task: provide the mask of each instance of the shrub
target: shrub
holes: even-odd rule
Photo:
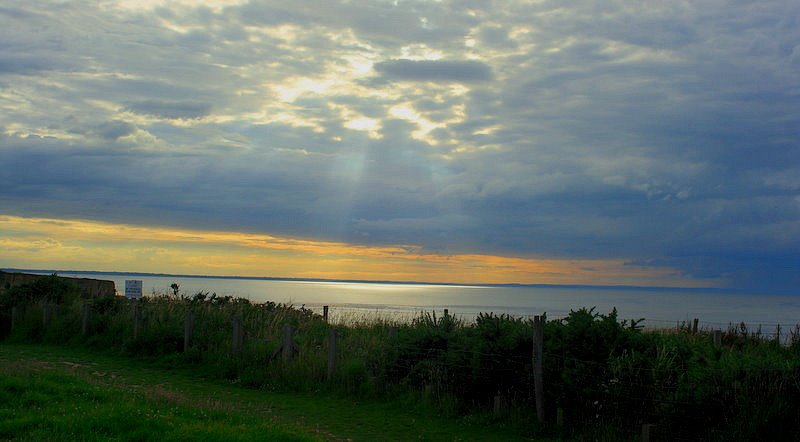
[[[80,290],[73,282],[63,278],[60,278],[54,274],[46,277],[37,279],[28,283],[12,287],[0,293],[0,307],[4,310],[11,307],[42,303],[55,304],[71,304],[82,296]]]
[[[270,302],[258,304],[242,299],[201,292],[187,298],[174,289],[172,294],[150,296],[135,302],[120,297],[91,300],[90,333],[84,337],[80,332],[82,299],[52,278],[45,287],[31,286],[15,293],[19,314],[11,340],[20,341],[78,344],[148,357],[162,367],[189,366],[205,375],[226,379],[246,386],[289,391],[316,391],[320,389],[362,397],[404,398],[420,403],[433,402],[443,413],[484,413],[491,409],[493,397],[499,393],[511,409],[496,419],[509,419],[531,434],[545,435],[547,428],[533,424],[532,323],[526,319],[481,312],[472,324],[454,316],[423,313],[404,324],[360,321],[350,326],[339,326],[338,364],[331,383],[327,381],[327,337],[330,326],[308,308]],[[686,439],[746,440],[764,437],[773,440],[800,433],[800,332],[790,331],[791,343],[786,348],[739,325],[723,335],[721,348],[714,347],[708,333],[642,331],[638,321],[618,321],[616,309],[604,315],[582,307],[561,320],[545,321],[543,359],[546,415],[555,417],[557,407],[562,408],[570,425],[561,436],[582,439],[630,439],[643,422],[671,429],[670,437]],[[294,347],[297,353],[292,361],[283,361],[280,352],[285,324],[295,328]],[[183,352],[184,317],[188,312],[194,316],[194,339],[190,350]],[[61,301],[57,313],[46,328],[42,324],[42,300]],[[242,350],[232,353],[232,318],[240,319],[244,332]],[[134,304],[141,313],[141,329],[135,338],[133,332]],[[396,336],[389,335],[389,327],[400,327]],[[46,287],[59,292],[51,295],[42,291]]]

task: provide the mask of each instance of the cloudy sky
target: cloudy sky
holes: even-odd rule
[[[706,286],[796,291],[800,283],[800,2],[786,1],[399,1],[64,1],[10,0],[0,6],[0,267],[167,272],[203,274],[443,281]]]

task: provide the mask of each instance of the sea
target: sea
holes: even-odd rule
[[[641,324],[648,328],[669,328],[698,319],[700,328],[723,329],[744,323],[751,331],[761,328],[763,335],[775,334],[780,325],[783,337],[800,322],[800,295],[783,295],[737,292],[712,289],[683,289],[618,287],[495,285],[451,285],[411,283],[287,280],[256,278],[80,272],[57,272],[62,276],[93,278],[113,281],[119,293],[124,294],[126,280],[141,280],[144,296],[172,293],[171,284],[178,284],[180,295],[191,296],[200,292],[215,293],[219,296],[243,297],[257,303],[269,301],[322,311],[323,306],[329,306],[331,321],[350,322],[377,317],[407,322],[425,312],[441,315],[445,310],[470,322],[480,313],[506,314],[519,317],[528,317],[544,314],[553,319],[565,318],[571,310],[594,308],[597,313],[606,314],[616,308],[619,320],[644,320]]]

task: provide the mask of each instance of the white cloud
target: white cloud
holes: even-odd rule
[[[7,211],[104,219],[136,216],[140,221],[297,234],[306,237],[376,241],[389,238],[430,247],[472,247],[504,253],[569,254],[664,261],[695,274],[731,273],[732,236],[752,234],[773,247],[751,255],[753,260],[798,259],[773,245],[799,237],[796,178],[800,78],[797,54],[799,6],[781,1],[681,3],[614,2],[383,2],[274,1],[152,2],[13,2],[0,11],[0,200]],[[730,217],[716,216],[719,207],[738,207]],[[731,233],[724,237],[702,234],[712,229]]]

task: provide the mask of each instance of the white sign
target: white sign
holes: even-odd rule
[[[125,294],[126,298],[131,299],[138,299],[142,297],[142,292],[143,280],[125,280]]]

